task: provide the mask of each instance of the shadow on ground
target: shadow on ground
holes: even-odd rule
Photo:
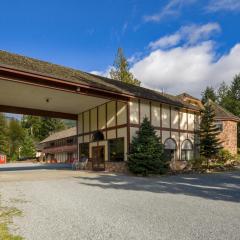
[[[98,187],[104,189],[129,190],[136,191],[145,191],[155,193],[162,193],[179,194],[204,198],[214,200],[218,200],[236,202],[240,202],[240,171],[232,171],[234,172],[223,173],[209,174],[169,176],[165,176],[153,178],[148,178],[136,177],[121,175],[114,175],[100,174],[95,177],[75,177],[81,180],[80,184],[81,184],[93,187]]]
[[[11,171],[18,171],[43,170],[62,170],[71,169],[71,164],[49,164],[31,163],[14,163],[12,164],[0,165],[0,172]]]

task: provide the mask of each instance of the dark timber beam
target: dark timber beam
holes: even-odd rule
[[[9,113],[21,114],[28,115],[42,116],[56,118],[76,120],[77,122],[78,116],[77,114],[73,114],[58,112],[50,111],[35,109],[18,107],[2,105],[0,105],[0,112]]]

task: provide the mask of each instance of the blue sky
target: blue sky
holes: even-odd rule
[[[240,73],[240,0],[115,0],[92,0],[84,1],[70,0],[66,1],[46,0],[37,1],[23,0],[1,1],[0,30],[0,49],[44,60],[107,76],[118,47],[122,47],[131,64],[131,71],[142,81],[142,85],[150,88],[163,90],[175,94],[186,91],[198,96],[203,88],[207,85],[217,86],[223,81],[230,82],[235,74]]]

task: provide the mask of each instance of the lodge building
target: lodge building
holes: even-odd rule
[[[90,169],[97,170],[123,171],[131,145],[131,141],[139,129],[140,125],[145,117],[149,119],[165,147],[165,151],[170,160],[188,160],[198,155],[198,135],[201,107],[198,100],[186,94],[175,96],[103,77],[30,58],[6,52],[0,50],[0,111],[65,118],[76,120],[77,124],[76,140],[77,144],[77,157],[88,156]],[[236,116],[233,122],[237,124],[239,120]],[[236,145],[231,150],[236,151]]]
[[[44,160],[47,162],[52,163],[72,163],[76,158],[77,160],[77,131],[75,127],[74,127],[54,133],[53,133],[48,137],[40,142],[41,150],[44,156]]]

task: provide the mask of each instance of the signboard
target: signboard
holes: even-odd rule
[[[0,164],[6,164],[6,155],[4,155],[0,154]]]

